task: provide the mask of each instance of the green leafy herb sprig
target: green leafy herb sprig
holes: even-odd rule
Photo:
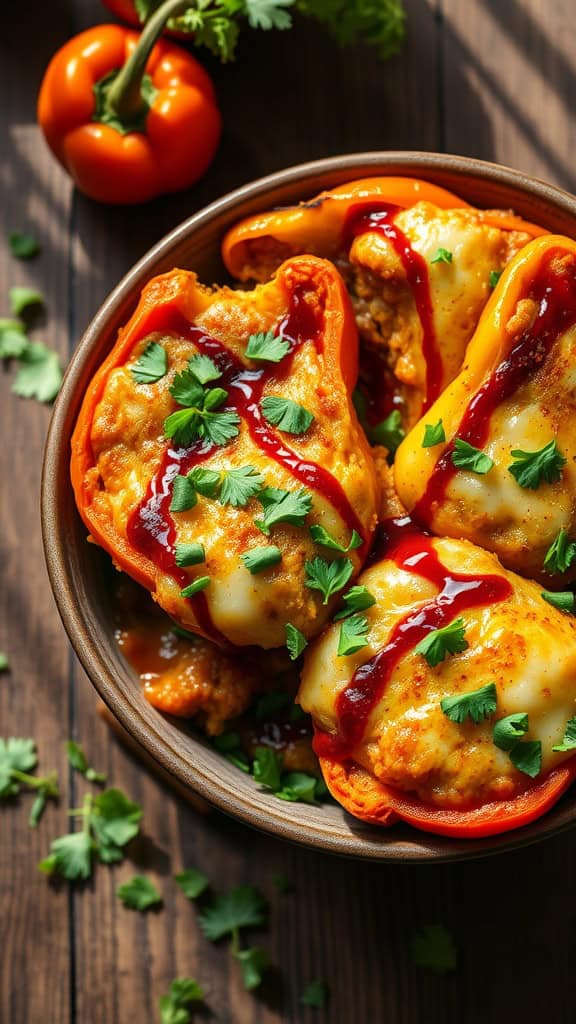
[[[140,805],[132,801],[118,789],[110,788],[95,796],[91,792],[85,795],[82,806],[69,812],[72,816],[81,819],[82,826],[80,830],[62,836],[51,842],[51,852],[39,865],[40,870],[49,875],[57,875],[72,881],[89,878],[92,874],[95,860],[108,864],[117,863],[123,860],[125,847],[138,834],[143,811]]]
[[[58,776],[55,771],[44,777],[31,774],[37,766],[38,760],[35,741],[29,738],[11,737],[7,739],[0,739],[0,802],[13,798],[20,794],[23,788],[36,793],[29,815],[29,825],[34,828],[38,823],[49,799],[55,800],[59,798]]]

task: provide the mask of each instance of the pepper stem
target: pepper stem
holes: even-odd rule
[[[150,54],[168,20],[190,7],[190,0],[164,0],[146,23],[142,31],[136,47],[108,90],[105,104],[121,121],[130,121],[142,114],[146,107],[142,94],[142,81]]]

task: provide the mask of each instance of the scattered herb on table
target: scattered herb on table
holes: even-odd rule
[[[29,341],[25,331],[24,325],[20,320],[4,318],[0,318],[0,359],[18,359],[28,347]]]
[[[153,908],[158,908],[162,906],[163,900],[161,895],[154,884],[145,876],[135,875],[131,880],[118,886],[117,891],[117,895],[127,909],[143,912]]]
[[[49,799],[57,800],[59,796],[58,777],[55,771],[44,777],[31,774],[38,762],[35,740],[28,738],[11,737],[6,740],[0,738],[0,801],[19,795],[23,787],[36,793],[29,815],[29,825],[34,828],[38,823]]]
[[[4,651],[0,651],[0,672],[5,672],[9,671],[10,667],[9,661],[8,657]]]
[[[435,973],[443,975],[456,969],[457,963],[457,950],[452,936],[448,929],[442,924],[430,924],[423,926],[417,930],[412,939],[411,946],[412,959],[417,966],[427,968]]]
[[[36,256],[40,251],[40,246],[35,237],[28,233],[18,232],[12,232],[9,236],[9,242],[11,254],[16,258],[23,260],[29,260]]]
[[[322,979],[315,979],[306,986],[301,996],[301,1003],[310,1008],[319,1009],[325,1006],[329,997],[329,987],[326,981]]]
[[[209,880],[203,873],[194,868],[188,868],[173,877],[185,895],[189,900],[194,901],[205,892],[209,885]]]
[[[188,1024],[192,1020],[190,1011],[194,1004],[202,1002],[204,998],[204,991],[195,979],[183,977],[172,980],[168,993],[160,998],[159,1004],[161,1024]]]
[[[44,306],[44,297],[38,290],[23,286],[14,286],[9,289],[9,297],[11,312],[15,317],[19,317],[30,312],[33,309]]]
[[[77,771],[83,775],[88,781],[100,784],[105,784],[107,779],[106,774],[94,770],[89,764],[82,746],[73,740],[69,740],[66,744],[66,751],[70,765]]]

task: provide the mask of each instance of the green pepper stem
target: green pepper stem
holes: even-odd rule
[[[129,121],[139,116],[146,106],[142,96],[142,81],[150,54],[168,20],[190,7],[190,0],[165,0],[145,24],[136,47],[108,90],[106,105],[122,121]]]

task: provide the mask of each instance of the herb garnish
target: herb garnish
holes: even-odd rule
[[[39,401],[49,403],[56,397],[61,385],[63,376],[58,354],[40,342],[29,342],[25,349],[19,355],[20,365],[12,384],[12,392],[20,397],[35,398]]]
[[[572,716],[567,723],[564,736],[562,742],[552,748],[554,752],[564,752],[576,749],[576,716]]]
[[[204,995],[203,990],[196,980],[188,977],[173,979],[170,985],[169,992],[160,998],[159,1003],[161,1024],[190,1024],[191,1018],[190,1008],[196,1003],[202,1002]]]
[[[273,525],[284,522],[301,528],[312,506],[312,498],[309,492],[303,487],[295,491],[290,491],[269,487],[260,491],[257,497],[264,510],[262,519],[255,520],[255,524],[267,537]]]
[[[445,248],[439,247],[436,252],[434,256],[430,259],[431,264],[442,263],[451,264],[453,260],[453,253]]]
[[[283,431],[295,435],[301,435],[306,432],[314,420],[314,415],[302,406],[291,400],[277,396],[270,395],[263,398],[260,404],[263,415],[268,422]]]
[[[260,892],[252,886],[240,886],[223,893],[217,893],[212,896],[209,903],[205,905],[199,914],[199,923],[207,939],[213,942],[217,941],[227,935],[234,935],[240,928],[257,927],[264,924],[267,911],[267,904]]]
[[[175,880],[188,900],[194,901],[205,892],[209,885],[209,880],[203,873],[194,868],[187,868],[182,872],[174,876]]]
[[[165,376],[167,369],[167,354],[165,348],[157,342],[150,342],[133,366],[131,368],[131,372],[134,379],[138,384],[150,384],[156,382]]]
[[[255,467],[249,465],[235,469],[224,471],[219,498],[220,503],[224,505],[228,504],[234,507],[244,507],[252,497],[256,496],[261,491],[264,481],[263,477]]]
[[[452,721],[461,725],[468,716],[476,725],[495,712],[497,707],[497,695],[495,683],[490,683],[476,690],[442,699],[440,705],[443,713]]]
[[[461,469],[466,469],[479,475],[484,475],[490,471],[494,465],[493,460],[486,454],[464,440],[455,437],[454,442],[454,449],[451,457],[454,466]]]
[[[442,419],[439,419],[436,424],[425,424],[424,438],[423,438],[421,446],[424,448],[433,447],[446,441],[446,437]]]
[[[495,722],[493,730],[493,743],[500,749],[509,752],[526,733],[529,727],[529,721],[528,714],[524,713],[513,713]]]
[[[502,271],[492,270],[489,274],[489,283],[491,288],[494,289],[498,283],[499,280],[502,275]]]
[[[12,314],[17,317],[27,312],[32,308],[38,307],[44,305],[44,297],[39,291],[26,287],[17,286],[10,288],[9,293],[10,306]]]
[[[330,992],[327,982],[322,979],[315,979],[306,986],[301,996],[300,1002],[304,1005],[310,1008],[317,1009],[323,1008],[328,1000]]]
[[[264,361],[278,363],[287,355],[291,347],[290,342],[280,336],[276,336],[272,330],[265,333],[263,332],[254,334],[249,337],[245,352],[245,356],[255,361]]]
[[[40,251],[40,246],[36,239],[31,234],[18,232],[14,232],[9,235],[9,242],[11,253],[15,258],[26,260],[33,259]]]
[[[17,796],[23,786],[36,792],[29,816],[29,823],[33,828],[38,824],[48,799],[58,799],[59,795],[57,772],[53,772],[44,777],[37,776],[30,774],[37,765],[36,745],[34,739],[11,737],[6,740],[0,738],[0,801]]]
[[[254,575],[264,571],[278,564],[282,558],[282,554],[279,548],[274,545],[268,545],[252,548],[241,555],[241,559],[246,568]]]
[[[565,612],[574,613],[576,605],[576,599],[573,591],[555,592],[551,592],[545,591],[540,594],[549,604],[558,609]]]
[[[214,497],[217,492],[220,485],[221,473],[217,471],[206,469],[198,465],[188,473],[187,477],[193,489],[199,494],[209,498]]]
[[[116,892],[125,907],[128,909],[144,912],[150,909],[162,906],[163,900],[161,895],[154,884],[145,876],[135,875],[131,880],[118,886]]]
[[[286,623],[285,627],[286,639],[286,646],[291,660],[296,660],[307,646],[308,642],[306,638],[300,630],[290,623]]]
[[[222,388],[205,388],[194,372],[193,366],[199,367],[192,357],[187,368],[175,376],[170,391],[177,404],[183,407],[167,417],[164,423],[165,435],[173,440],[175,444],[185,447],[200,439],[206,439],[219,446],[225,445],[239,434],[240,418],[236,410],[217,411],[228,398],[228,392]],[[214,365],[214,373],[220,377],[220,373]],[[206,375],[200,368],[201,377]]]
[[[185,598],[189,598],[206,589],[210,583],[210,576],[206,575],[198,578],[181,590],[181,596]]]
[[[124,847],[138,834],[143,809],[117,789],[111,788],[94,797],[91,793],[85,795],[82,807],[70,813],[82,819],[82,830],[57,838],[51,844],[51,852],[39,865],[40,870],[49,875],[58,874],[69,880],[85,879],[91,876],[95,856],[102,863],[116,863],[122,860]]]
[[[338,648],[337,652],[338,656],[348,656],[368,646],[367,634],[368,630],[368,622],[366,616],[359,614],[353,614],[343,620],[340,628]]]
[[[203,563],[206,559],[204,546],[199,543],[177,543],[175,546],[175,562],[178,567],[188,567]]]
[[[5,672],[9,671],[10,666],[8,657],[4,651],[0,651],[0,672]]]
[[[94,770],[89,764],[86,755],[82,746],[73,740],[68,740],[66,744],[66,750],[69,763],[73,768],[85,777],[88,781],[99,784],[105,784],[107,779],[106,774]]]
[[[310,527],[310,533],[314,541],[323,546],[342,553],[346,553],[362,546],[363,540],[355,529],[352,532],[348,545],[344,546],[339,542],[320,524],[315,524]]]
[[[513,746],[509,753],[510,760],[518,770],[532,778],[536,777],[540,774],[542,767],[542,744],[540,740],[520,742]]]
[[[576,542],[568,540],[567,532],[563,529],[561,529],[547,551],[544,561],[544,568],[551,573],[562,573],[568,570],[576,557]]]
[[[329,562],[319,557],[305,562],[306,575],[305,584],[309,589],[316,589],[322,593],[323,602],[325,606],[333,595],[344,588],[349,581],[354,569],[352,561],[348,559],[339,559]]]
[[[468,646],[465,636],[465,627],[463,618],[457,618],[447,626],[432,631],[415,646],[415,653],[424,656],[429,666],[435,667],[443,661],[448,654],[455,654],[464,651]]]
[[[536,490],[542,481],[549,483],[556,483],[561,479],[564,465],[568,462],[559,449],[556,441],[552,440],[540,450],[529,452],[517,449],[510,452],[515,461],[507,468],[522,488]]]
[[[189,359],[188,368],[201,385],[216,381],[222,377],[222,373],[211,358],[206,355],[201,353],[197,353]]]
[[[355,585],[346,593],[341,597],[346,607],[334,615],[333,620],[338,621],[346,618],[356,612],[363,611],[371,607],[376,603],[376,599],[364,585]]]
[[[189,476],[178,475],[173,479],[172,496],[170,506],[170,512],[177,512],[188,511],[196,505],[198,500],[196,491],[191,481]]]
[[[4,318],[0,318],[0,359],[6,359],[19,358],[28,347],[29,343],[24,327],[23,323],[19,320]]]

